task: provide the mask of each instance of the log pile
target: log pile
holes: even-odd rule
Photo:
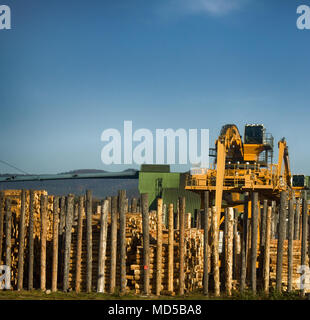
[[[298,290],[298,280],[301,275],[298,270],[301,263],[301,240],[293,240],[293,273],[292,290]],[[276,284],[276,274],[277,252],[277,240],[273,238],[270,242],[270,283],[273,288]],[[283,289],[286,290],[288,281],[288,257],[287,252],[288,244],[288,240],[284,240],[283,255],[282,283]],[[307,264],[308,266],[308,261]]]

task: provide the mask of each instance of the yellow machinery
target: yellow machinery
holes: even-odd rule
[[[282,190],[292,191],[291,176],[288,149],[285,139],[281,139],[278,144],[279,152],[278,163],[272,164],[273,154],[273,137],[267,133],[263,125],[245,125],[244,140],[243,142],[237,127],[233,125],[224,125],[216,142],[216,158],[213,166],[209,169],[193,169],[190,175],[187,176],[185,189],[200,193],[203,198],[203,191],[210,191],[220,219],[222,210],[222,203],[223,199],[231,206],[244,206],[240,196],[246,192],[257,191],[261,199],[278,200]],[[300,192],[304,188],[294,188],[298,197]]]

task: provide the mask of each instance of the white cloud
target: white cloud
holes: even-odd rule
[[[206,14],[210,15],[217,16],[225,15],[242,8],[249,0],[169,0],[166,7],[167,11],[165,11],[171,13],[173,12],[181,14]]]

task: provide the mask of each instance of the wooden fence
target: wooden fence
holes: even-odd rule
[[[149,211],[147,194],[142,194],[140,199],[126,199],[126,190],[120,190],[117,196],[108,197],[95,205],[90,190],[83,196],[75,196],[71,194],[66,197],[49,196],[46,191],[18,190],[6,190],[0,192],[0,263],[11,267],[11,286],[13,290],[34,289],[57,291],[113,292],[142,294],[167,295],[183,294],[201,290],[206,295],[231,295],[233,291],[243,291],[248,289],[254,292],[263,291],[268,294],[270,290],[286,291],[299,290],[303,293],[308,292],[309,282],[302,283],[300,266],[309,266],[308,241],[309,243],[307,201],[287,200],[287,193],[282,191],[279,205],[265,201],[259,203],[257,192],[246,197],[244,213],[232,208],[226,208],[224,222],[219,221],[215,207],[210,206],[210,194],[206,192],[204,198],[204,209],[193,215],[186,212],[185,198],[180,198],[177,207],[163,205],[162,199],[158,199],[157,211]]]

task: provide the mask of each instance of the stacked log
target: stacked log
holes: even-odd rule
[[[298,270],[301,263],[301,240],[293,240],[293,261],[292,284],[292,290],[299,290],[298,284],[298,280],[301,275]],[[277,252],[277,240],[273,238],[270,242],[270,285],[274,288],[276,285],[276,274]],[[282,286],[284,290],[287,290],[288,278],[288,257],[287,252],[288,244],[288,240],[284,240],[283,253]],[[308,266],[308,260],[307,263]]]

